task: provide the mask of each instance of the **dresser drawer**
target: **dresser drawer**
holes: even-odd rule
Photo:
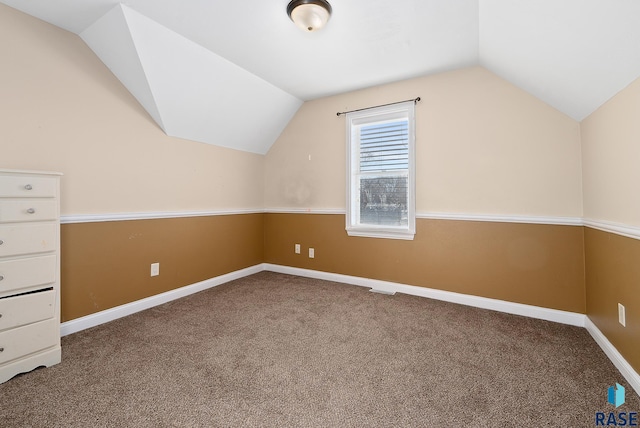
[[[0,175],[0,197],[57,197],[57,177],[42,177],[16,174],[18,175]]]
[[[0,333],[0,364],[2,364],[57,345],[60,339],[59,325],[56,319],[52,319],[1,332]]]
[[[25,199],[21,200],[0,200],[0,223],[37,221],[56,220],[58,216],[57,209],[57,202],[54,200],[40,199]]]
[[[48,256],[34,257],[4,261],[0,261],[0,297],[9,294],[15,294],[16,291],[30,287],[49,284],[56,282],[56,277],[57,259],[56,255],[46,255]]]
[[[58,246],[57,241],[57,232],[59,226],[54,222],[49,224],[30,224],[0,225],[0,257],[52,251],[57,250]]]
[[[0,299],[0,331],[18,327],[55,317],[55,291],[51,290],[45,291],[18,296]]]

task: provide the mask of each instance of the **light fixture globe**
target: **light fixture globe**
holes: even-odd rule
[[[325,0],[292,0],[287,7],[287,14],[296,25],[305,31],[311,32],[320,29],[326,25],[331,15],[332,9],[330,4]]]

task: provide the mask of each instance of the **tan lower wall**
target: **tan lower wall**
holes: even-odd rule
[[[271,213],[265,215],[265,262],[408,284],[544,307],[581,313],[585,312],[583,227],[568,226],[418,219],[415,239],[411,241],[349,237],[345,233],[344,215],[289,214]],[[294,243],[302,244],[302,255],[294,254]],[[315,259],[308,258],[308,247],[315,248]]]
[[[62,320],[67,321],[264,262],[408,284],[580,313],[585,313],[583,227],[505,223],[417,219],[417,235],[413,241],[348,237],[344,229],[344,215],[288,214],[271,213],[166,219],[68,224],[62,225]],[[150,263],[160,262],[160,276],[150,277]],[[294,254],[294,243],[302,244],[302,255]],[[315,248],[315,259],[308,259],[308,247]]]
[[[63,322],[107,309],[261,263],[263,259],[263,214],[234,215],[71,224],[64,224],[61,228],[61,251],[62,255],[61,280],[61,317]],[[150,277],[150,264],[160,262],[160,276]]]
[[[640,240],[630,238],[585,227],[585,250],[587,305],[587,315],[637,372],[640,372]],[[626,307],[626,328],[618,323],[618,302]]]

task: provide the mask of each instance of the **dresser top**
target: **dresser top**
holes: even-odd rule
[[[20,170],[8,169],[0,168],[0,174],[19,174],[42,175],[47,175],[62,176],[63,174],[59,172],[45,171],[24,170]]]

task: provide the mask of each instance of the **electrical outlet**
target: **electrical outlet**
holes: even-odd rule
[[[618,303],[618,312],[619,322],[622,326],[626,327],[626,313],[625,306],[621,305],[623,304]]]
[[[158,276],[159,274],[159,263],[153,263],[151,264],[151,268],[150,275],[153,276]]]
[[[313,258],[315,257],[315,253],[314,248],[309,248],[309,258]]]
[[[300,254],[301,252],[301,248],[300,244],[295,244],[295,252],[296,254]]]

